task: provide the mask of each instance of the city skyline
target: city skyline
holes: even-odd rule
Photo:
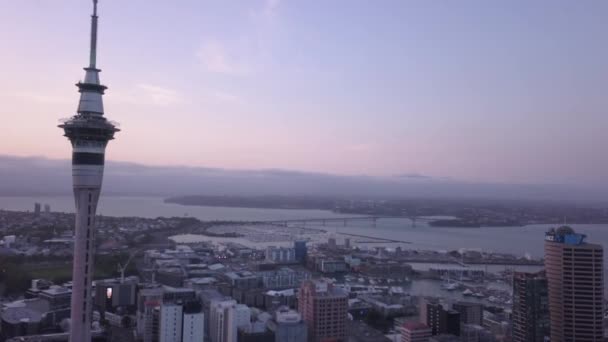
[[[607,104],[601,90],[606,86],[608,47],[598,43],[608,24],[602,19],[608,11],[606,3],[594,0],[581,7],[569,2],[541,2],[525,6],[515,3],[496,5],[473,0],[457,4],[385,2],[383,6],[371,6],[363,2],[323,4],[318,2],[271,1],[219,4],[189,1],[173,7],[156,1],[138,1],[125,4],[106,2],[101,33],[103,77],[112,87],[106,101],[112,116],[130,133],[110,148],[113,159],[146,164],[200,166],[234,169],[284,169],[352,175],[367,174],[377,176],[416,174],[469,181],[494,182],[605,184],[603,176],[608,170],[607,158],[590,153],[608,140],[602,130],[608,119],[603,113]],[[67,118],[74,110],[72,85],[80,78],[78,72],[88,41],[85,22],[88,2],[67,1],[64,7],[48,2],[13,2],[0,5],[0,26],[8,53],[0,57],[1,72],[6,75],[0,83],[3,105],[0,113],[12,126],[0,139],[0,155],[61,157],[68,153],[65,143],[52,128],[61,112]],[[45,91],[32,90],[32,83]]]

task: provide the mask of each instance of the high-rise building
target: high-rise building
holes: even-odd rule
[[[163,288],[153,288],[151,289],[143,289],[138,292],[138,305],[136,317],[137,321],[137,334],[138,340],[145,342],[152,342],[157,340],[155,334],[155,322],[159,318],[155,316],[157,312],[156,309],[161,305],[163,298]]]
[[[210,318],[209,322],[210,326],[210,338],[212,342],[237,342],[238,336],[238,328],[249,325],[251,320],[251,310],[245,305],[241,304],[237,304],[235,300],[227,300],[225,301],[216,301],[212,302],[210,310]]]
[[[227,341],[228,331],[227,321],[228,311],[232,306],[236,305],[236,300],[221,300],[215,301],[215,300],[211,302],[210,311],[209,324],[209,328],[210,338],[211,342],[223,342]]]
[[[36,202],[34,206],[34,213],[37,215],[39,215],[41,211],[41,204],[37,202]]]
[[[431,329],[432,335],[445,334],[459,335],[460,331],[460,312],[453,310],[447,310],[438,300],[431,298],[422,298],[420,305],[420,320]]]
[[[182,342],[200,342],[204,340],[205,332],[205,321],[202,306],[198,301],[184,303],[183,307],[182,330]]]
[[[51,210],[50,204],[45,204],[44,207],[44,212],[47,214],[49,214]]]
[[[307,251],[306,241],[304,240],[298,240],[294,242],[295,257],[296,261],[300,262],[301,263],[306,263]]]
[[[405,322],[402,328],[402,337],[401,342],[427,342],[432,335],[431,330],[427,325],[421,322]]]
[[[545,234],[545,265],[548,288],[550,327],[550,337],[552,342],[578,341],[576,342],[603,341],[603,249],[601,245],[586,243],[586,235],[577,233],[570,227],[564,226],[557,229],[552,229]]]
[[[70,141],[73,149],[72,160],[73,189],[76,205],[73,268],[73,279],[71,311],[70,342],[91,341],[91,331],[92,299],[91,282],[94,270],[95,215],[103,177],[105,147],[118,130],[115,125],[104,118],[104,114],[102,98],[106,87],[100,84],[99,75],[100,70],[96,66],[97,32],[97,0],[93,0],[94,5],[91,26],[90,53],[89,66],[84,69],[86,71],[84,81],[77,84],[80,94],[80,100],[76,115],[62,123],[59,127],[64,130],[64,134]]]
[[[545,342],[545,337],[549,337],[549,320],[548,297],[547,281],[544,272],[533,273],[519,272],[514,272],[513,277],[513,295],[512,318],[512,336],[513,342]]]
[[[462,324],[482,325],[483,321],[483,305],[479,303],[461,301],[453,304],[453,310],[454,310],[460,313],[460,320]]]
[[[137,302],[136,293],[137,293],[138,277],[131,277],[133,278],[128,278],[121,282],[121,279],[108,279],[101,281],[97,281],[95,285],[94,308],[100,312],[101,317],[103,317],[106,311],[114,312],[116,308],[130,309],[135,307]]]
[[[306,324],[302,319],[301,315],[297,311],[291,310],[287,307],[279,307],[277,310],[273,319],[268,321],[267,324],[268,328],[274,333],[274,342],[307,342],[308,337]]]
[[[308,280],[303,282],[299,294],[298,308],[308,328],[308,340],[311,342],[334,341],[346,341],[346,327],[348,311],[348,295],[344,290],[333,287],[332,284],[322,280]]]
[[[181,342],[181,331],[183,315],[183,306],[176,303],[163,303],[160,308],[159,329],[159,335],[158,342]]]
[[[160,306],[159,329],[159,342],[199,342],[204,340],[204,315],[202,311],[202,306],[196,301],[182,303],[180,302],[165,302]]]

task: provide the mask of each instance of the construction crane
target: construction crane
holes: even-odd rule
[[[121,284],[124,283],[124,275],[125,271],[132,260],[135,256],[137,254],[141,251],[142,251],[142,249],[138,249],[132,253],[131,254],[124,265],[124,266],[120,263],[118,263],[118,270],[120,273],[121,274],[120,279]]]

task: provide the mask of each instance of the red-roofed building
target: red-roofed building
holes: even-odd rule
[[[425,324],[420,322],[411,321],[409,322],[405,322],[403,326],[402,333],[402,342],[428,342],[429,338],[433,335],[430,327]]]

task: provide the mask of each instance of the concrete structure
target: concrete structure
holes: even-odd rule
[[[309,272],[305,270],[295,269],[287,267],[281,267],[280,269],[269,271],[263,271],[258,273],[262,280],[263,287],[266,289],[273,289],[277,290],[282,289],[296,288],[300,286],[303,281],[309,279],[311,276]]]
[[[318,271],[329,274],[334,273],[344,273],[348,271],[349,267],[344,260],[320,260],[318,267]]]
[[[292,263],[296,261],[295,248],[277,247],[270,246],[266,248],[265,257],[267,261],[271,261],[277,263]]]
[[[533,273],[519,272],[514,272],[513,279],[512,331],[512,338],[513,342],[545,342],[545,337],[549,337],[549,326],[548,294],[547,281],[544,272]]]
[[[115,125],[104,118],[104,114],[102,98],[106,87],[100,84],[99,75],[100,70],[96,66],[97,28],[97,0],[93,0],[94,6],[91,27],[91,42],[89,66],[85,69],[86,73],[84,81],[77,84],[80,94],[80,100],[76,115],[62,123],[59,127],[63,129],[66,137],[70,140],[73,149],[72,162],[73,189],[76,203],[74,250],[73,263],[73,285],[72,289],[70,341],[74,342],[91,341],[91,317],[93,304],[92,299],[91,283],[94,272],[95,238],[95,215],[103,177],[105,148],[109,140],[113,139],[115,134],[118,130]]]
[[[0,336],[1,341],[18,336],[33,335],[49,331],[55,331],[61,322],[70,317],[70,309],[71,291],[67,288],[54,285],[48,286],[41,281],[32,281],[33,289],[37,289],[37,291],[28,291],[29,295],[29,299],[23,299],[11,302],[3,302],[0,314],[0,319],[1,323]],[[37,288],[40,284],[41,288]]]
[[[163,297],[163,288],[154,288],[152,289],[143,289],[139,291],[138,298],[138,306],[136,315],[137,325],[137,335],[140,340],[144,342],[152,342],[156,339],[154,328],[156,308],[160,307]]]
[[[445,334],[460,335],[460,312],[453,310],[446,310],[443,305],[436,300],[429,298],[422,298],[420,305],[420,320],[431,329],[432,335]]]
[[[492,342],[496,341],[495,337],[486,329],[480,325],[470,324],[463,324],[461,331],[461,342]]]
[[[243,326],[238,328],[238,342],[271,342],[275,340],[274,334],[271,330],[267,329],[266,324],[258,321],[245,326]]]
[[[461,338],[459,336],[447,334],[443,334],[441,335],[433,336],[427,341],[432,342],[461,342]]]
[[[479,303],[461,301],[453,304],[453,310],[454,310],[460,313],[460,319],[461,323],[465,324],[482,325],[483,321],[483,305]]]
[[[227,300],[223,301],[212,301],[210,309],[209,326],[209,335],[211,342],[221,342],[228,341],[228,332],[229,328],[227,322],[228,310],[234,305],[236,305],[236,301],[232,300]]]
[[[205,319],[204,314],[202,310],[202,306],[197,302],[191,302],[183,305],[182,332],[182,342],[199,342],[204,341],[205,333]]]
[[[238,328],[241,327],[248,326],[251,320],[251,311],[246,305],[238,304],[233,300],[228,300],[226,301],[212,302],[210,310],[210,317],[209,321],[210,327],[210,338],[212,342],[237,342],[238,338]]]
[[[295,257],[296,261],[300,262],[301,263],[306,263],[307,251],[306,241],[302,240],[299,240],[294,242]]]
[[[138,281],[138,277],[129,277],[123,282],[119,279],[107,279],[95,282],[95,293],[94,308],[100,312],[102,318],[106,318],[104,315],[106,311],[112,312],[119,307],[127,309],[135,307],[137,302],[136,296]]]
[[[280,307],[275,313],[274,319],[268,321],[267,323],[268,329],[274,333],[274,342],[306,342],[308,338],[307,326],[298,312],[285,307]]]
[[[159,329],[159,335],[158,342],[181,342],[181,333],[183,321],[183,310],[182,306],[175,303],[163,303],[160,308]]]
[[[204,315],[202,311],[202,306],[195,300],[190,302],[164,302],[160,308],[158,342],[199,342],[204,340]]]
[[[348,295],[343,289],[334,288],[332,284],[322,280],[306,280],[302,285],[300,289],[298,307],[301,314],[308,327],[308,340],[311,342],[320,342],[328,340],[337,341],[346,341],[346,325],[348,310]]]
[[[545,264],[548,289],[550,320],[550,334],[552,342],[575,341],[579,342],[594,341],[602,341],[603,337],[603,249],[601,245],[586,243],[584,234],[578,234],[570,227],[564,226],[559,228],[548,231],[545,236]]]
[[[431,330],[426,324],[419,322],[406,322],[402,328],[402,342],[427,342],[432,335]]]

